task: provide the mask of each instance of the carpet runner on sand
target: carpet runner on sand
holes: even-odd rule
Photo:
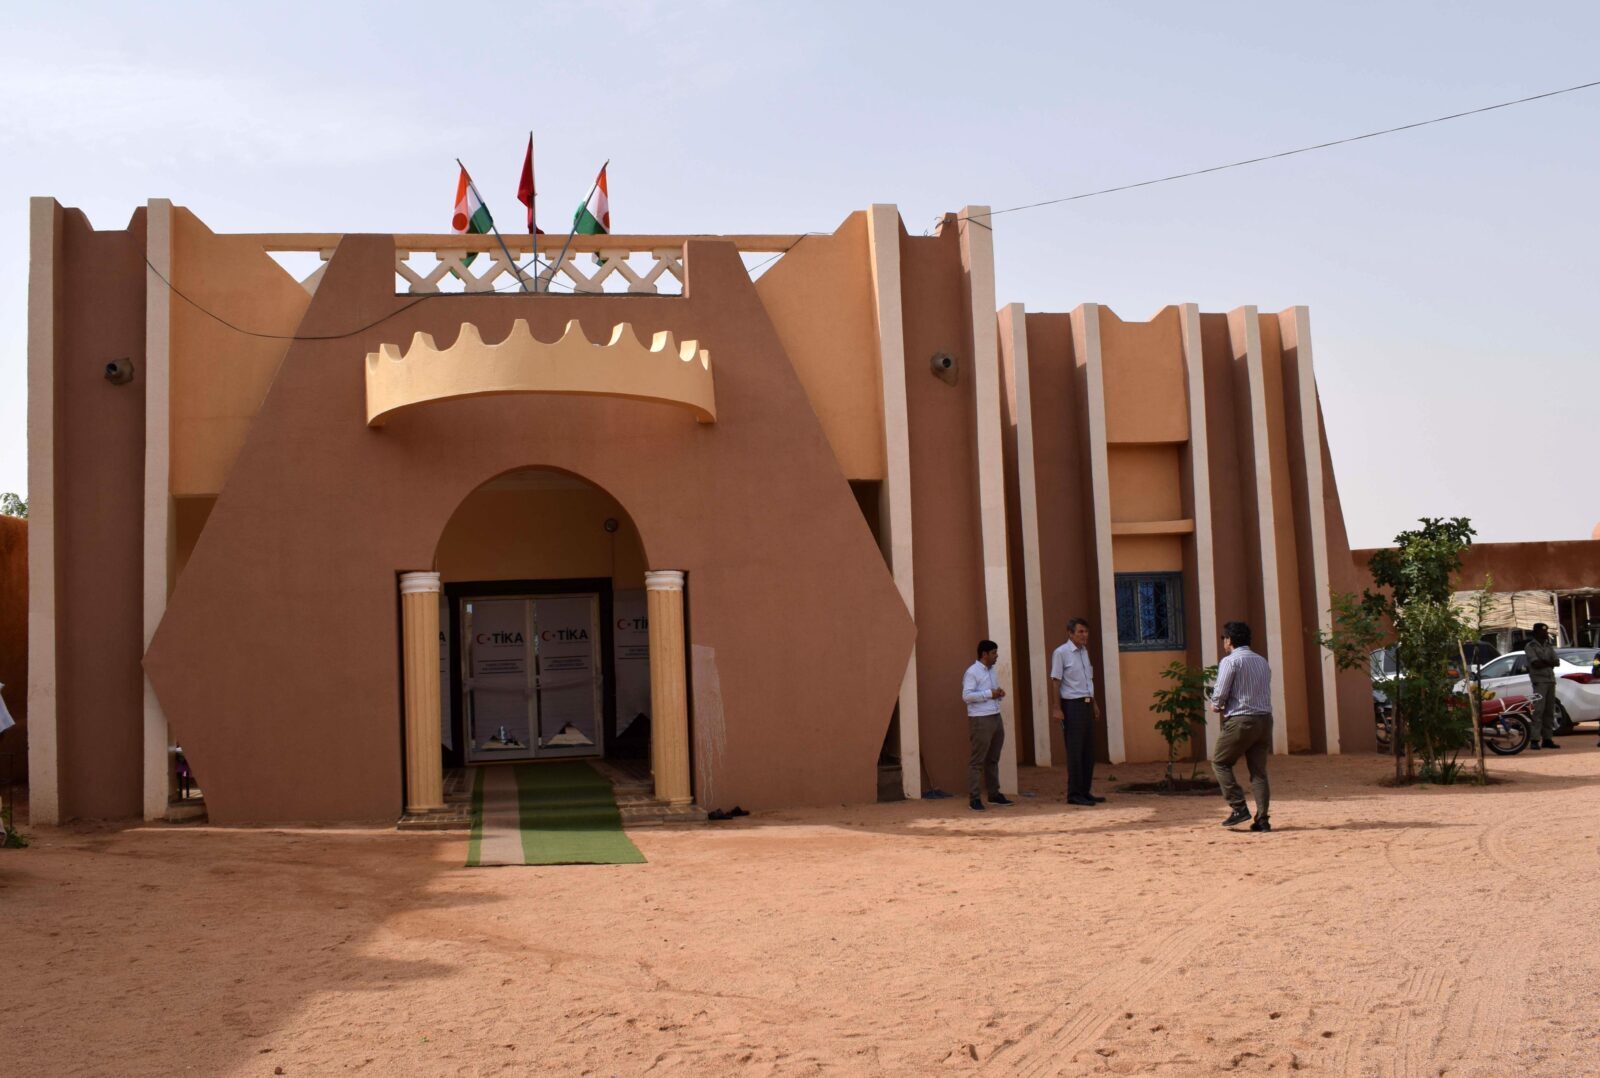
[[[556,761],[552,762],[477,768],[473,791],[473,821],[466,867],[517,865],[602,864],[645,863],[645,858],[624,832],[610,782],[583,761]]]

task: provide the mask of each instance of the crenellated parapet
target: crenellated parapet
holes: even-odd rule
[[[696,341],[676,342],[671,331],[656,332],[646,346],[629,323],[616,324],[607,343],[594,345],[585,335],[578,320],[569,321],[561,339],[549,343],[535,339],[526,321],[518,318],[504,340],[491,344],[484,342],[475,323],[463,323],[455,343],[441,350],[429,334],[418,332],[403,353],[399,345],[385,344],[367,357],[367,426],[379,427],[395,412],[432,401],[522,393],[602,396],[668,403],[689,409],[701,424],[716,421],[713,379],[709,355]]]

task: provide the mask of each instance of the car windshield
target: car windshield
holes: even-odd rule
[[[1594,648],[1565,648],[1556,650],[1559,658],[1569,663],[1586,666],[1591,665],[1600,651]]]

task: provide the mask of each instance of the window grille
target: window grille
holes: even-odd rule
[[[1129,651],[1184,650],[1185,644],[1182,573],[1117,573],[1115,577],[1116,607],[1119,649]]]

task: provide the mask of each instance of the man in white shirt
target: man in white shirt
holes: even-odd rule
[[[993,669],[998,657],[998,644],[989,640],[981,640],[977,646],[978,659],[964,672],[962,694],[968,712],[971,753],[969,763],[969,803],[972,810],[986,810],[981,796],[987,791],[989,804],[1007,806],[1014,803],[999,790],[999,769],[1004,733],[1000,702],[1007,695],[998,685]]]
[[[1094,724],[1100,720],[1099,707],[1094,695],[1093,670],[1087,647],[1090,629],[1086,619],[1075,617],[1068,621],[1068,641],[1053,652],[1050,675],[1052,717],[1063,724],[1068,774],[1067,804],[1090,807],[1106,799],[1091,792],[1095,755]]]

